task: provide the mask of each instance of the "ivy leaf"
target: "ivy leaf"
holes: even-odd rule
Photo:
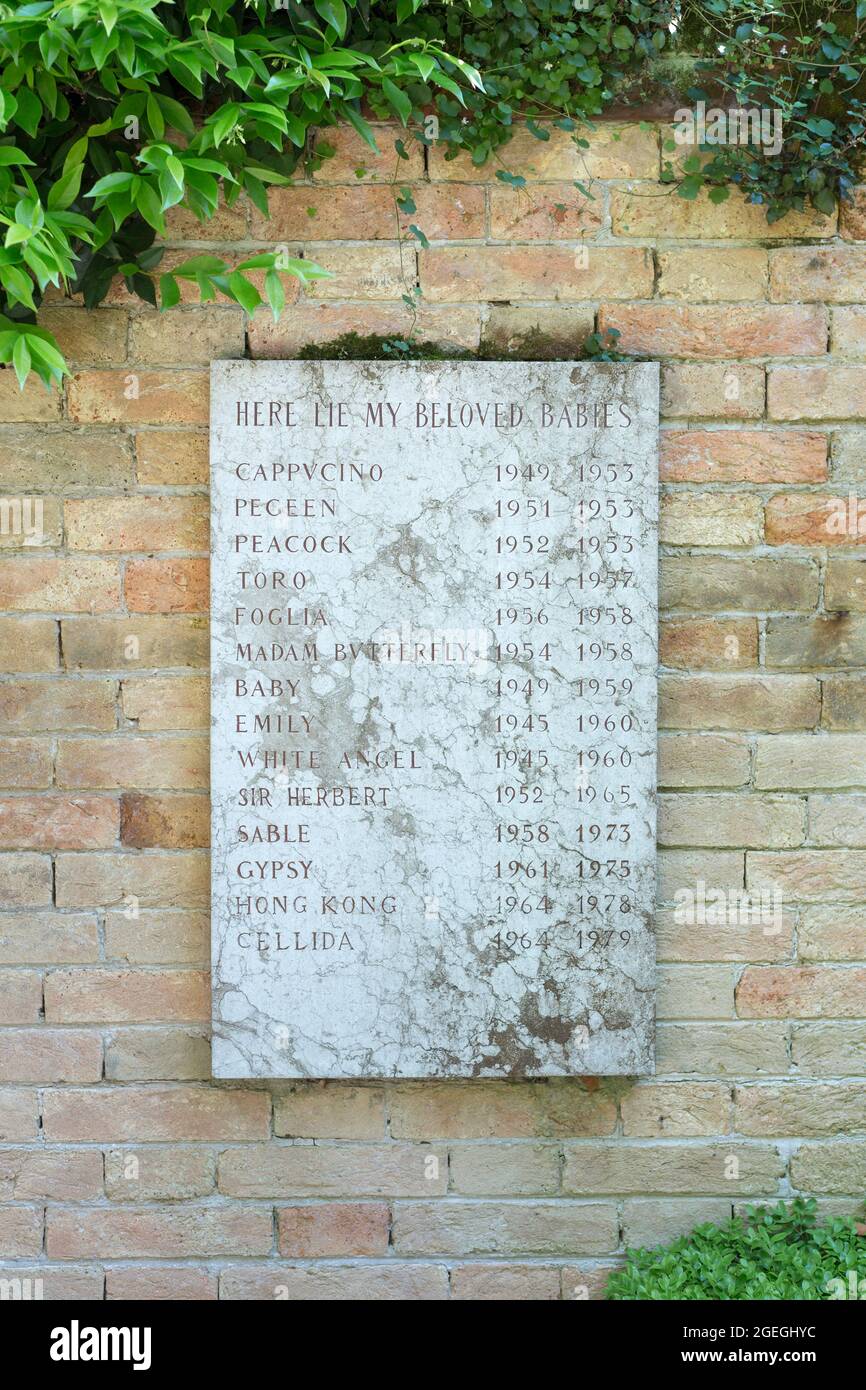
[[[611,38],[614,47],[620,50],[626,50],[630,48],[634,45],[634,34],[626,25],[619,25],[612,31]]]
[[[836,209],[836,199],[834,193],[830,188],[824,187],[815,192],[812,196],[812,200],[813,204],[819,211],[828,216],[833,216]]]

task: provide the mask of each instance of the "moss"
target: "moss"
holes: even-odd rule
[[[490,340],[482,340],[478,348],[473,350],[415,338],[348,332],[328,341],[305,345],[298,353],[299,360],[332,360],[355,361],[385,360],[394,362],[431,360],[446,361],[529,361],[586,359],[591,360],[622,360],[615,348],[617,333],[613,331],[603,338],[593,333],[570,354],[563,354],[561,340],[548,339],[539,328],[534,328],[510,341],[508,345]]]

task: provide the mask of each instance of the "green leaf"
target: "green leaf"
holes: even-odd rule
[[[343,0],[314,0],[315,8],[318,14],[335,29],[340,39],[345,36],[347,25],[347,10]]]
[[[239,271],[235,270],[228,277],[228,288],[231,294],[248,313],[252,313],[261,302],[261,297],[258,291]]]
[[[382,78],[382,92],[389,104],[405,127],[412,112],[412,104],[408,96],[397,87],[387,76]]]
[[[180,289],[174,276],[169,273],[165,273],[160,276],[160,291],[163,309],[168,309],[176,306],[181,301]]]
[[[23,391],[32,363],[30,351],[28,347],[26,334],[22,332],[18,337],[13,348],[12,360],[20,388]]]
[[[285,304],[285,290],[280,276],[276,270],[269,270],[265,278],[265,294],[275,322],[279,319]]]
[[[52,185],[47,197],[47,207],[51,210],[65,210],[75,201],[79,194],[83,170],[83,165],[79,164],[72,167],[66,172]]]

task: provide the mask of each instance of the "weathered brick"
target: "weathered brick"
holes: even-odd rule
[[[504,1255],[515,1254],[540,1255],[590,1255],[608,1253],[616,1248],[618,1236],[615,1210],[611,1204],[593,1204],[561,1200],[544,1202],[400,1202],[394,1210],[392,1243],[398,1255]]]
[[[715,1075],[787,1074],[789,1070],[786,1030],[784,1024],[766,1023],[708,1023],[698,1024],[690,1023],[663,1023],[659,1025],[657,1044],[657,1074]]]
[[[314,164],[313,179],[316,184],[391,182],[397,177],[406,182],[423,177],[424,171],[423,147],[413,139],[407,139],[404,131],[397,126],[384,124],[372,124],[372,130],[377,149],[372,149],[353,127],[346,124],[319,130],[314,150],[322,158]],[[408,159],[404,160],[398,155],[395,146],[397,140],[404,140]]]
[[[621,124],[605,121],[596,124],[592,131],[580,131],[580,139],[586,141],[586,147],[578,146],[571,134],[549,125],[544,127],[549,139],[539,139],[522,123],[515,123],[513,137],[498,153],[498,158],[477,167],[465,153],[449,160],[447,149],[434,144],[429,153],[430,178],[475,182],[481,180],[495,182],[498,171],[504,166],[517,171],[532,181],[640,178],[656,178],[659,172],[658,138],[652,129],[637,123]]]
[[[45,496],[22,489],[23,496],[0,497],[0,548],[13,551],[34,551],[39,548],[57,547],[62,543],[63,517],[61,500],[54,496]]]
[[[729,238],[763,240],[768,234],[765,207],[747,202],[746,196],[733,189],[726,202],[712,203],[708,189],[703,189],[693,201],[677,197],[675,189],[660,191],[657,185],[638,185],[611,189],[611,219],[613,232],[619,236],[635,237],[692,238],[700,240],[716,240]],[[836,230],[836,217],[830,218],[811,210],[791,213],[772,225],[772,237],[777,238],[830,238]]]
[[[350,1149],[337,1145],[295,1143],[224,1150],[219,1159],[218,1184],[220,1193],[233,1197],[358,1196],[376,1197],[442,1195],[447,1187],[447,1153],[443,1148],[402,1143],[354,1143]]]
[[[866,184],[852,188],[850,198],[842,199],[840,203],[840,233],[845,239],[854,241],[866,240]]]
[[[38,1264],[28,1265],[16,1264],[13,1278],[19,1280],[22,1288],[22,1298],[29,1298],[67,1303],[71,1301],[102,1301],[104,1289],[104,1276],[101,1270],[92,1266],[87,1268],[65,1265]]]
[[[410,224],[417,224],[430,240],[450,239],[463,240],[485,236],[485,202],[483,189],[429,184],[408,185],[416,209],[413,213],[404,213],[398,208],[397,198],[406,184],[402,181],[396,185],[314,188],[298,186],[273,189],[269,199],[269,219],[253,213],[253,235],[264,241],[394,240],[399,226],[401,236],[407,236]],[[314,259],[319,259],[316,251],[311,253]]]
[[[834,496],[811,493],[777,494],[767,501],[765,512],[765,538],[768,544],[833,545],[851,546],[866,543],[866,499],[854,499],[844,496]]]
[[[253,358],[292,357],[305,345],[329,341],[348,332],[403,337],[408,330],[410,320],[404,303],[369,303],[333,304],[301,304],[275,323],[270,315],[255,314],[249,326],[250,352]],[[418,339],[473,349],[479,345],[481,331],[481,312],[477,306],[436,306],[421,302],[414,328]]]
[[[25,1090],[21,1087],[20,1078],[16,1078],[16,1089],[0,1090],[0,1142],[23,1142],[35,1139],[38,1133],[37,1094],[35,1090]]]
[[[573,240],[597,232],[603,224],[603,214],[600,199],[591,200],[576,190],[573,182],[532,186],[520,190],[494,185],[489,189],[491,237],[502,240]]]
[[[711,1136],[729,1132],[730,1087],[719,1083],[689,1083],[649,1083],[636,1085],[622,1099],[623,1135],[632,1138]]]
[[[659,806],[659,843],[668,846],[743,846],[749,848],[789,848],[801,844],[805,836],[805,801],[796,798],[716,794],[711,796],[690,794],[681,796],[661,796]]]
[[[791,1158],[791,1182],[799,1189],[811,1192],[848,1195],[860,1192],[866,1179],[866,1142],[803,1144]]]
[[[103,731],[115,728],[115,682],[107,680],[56,681],[34,680],[5,684],[0,688],[0,730],[6,733],[69,730]]]
[[[860,674],[829,676],[823,680],[822,726],[830,730],[855,730],[866,729],[866,687]]]
[[[270,1106],[266,1093],[233,1089],[217,1090],[210,1086],[125,1086],[78,1090],[73,1089],[47,1090],[44,1099],[44,1137],[51,1142],[119,1143],[181,1141],[185,1143],[251,1141],[267,1138]]]
[[[859,304],[837,308],[833,312],[831,330],[830,351],[839,356],[851,359],[861,359],[866,357],[866,306]]]
[[[661,414],[665,417],[686,417],[725,420],[760,419],[764,412],[764,367],[737,364],[695,363],[672,363],[664,366],[661,378]],[[668,436],[667,430],[661,439],[664,444]],[[700,432],[695,432],[699,439],[707,437]],[[721,444],[724,457],[724,439]],[[720,437],[710,435],[710,440]]]
[[[277,1212],[279,1253],[284,1258],[332,1258],[365,1256],[380,1257],[388,1253],[390,1214],[385,1203],[318,1202],[299,1206],[278,1208]]]
[[[51,859],[47,854],[24,853],[0,853],[0,900],[5,908],[46,906],[51,904]]]
[[[58,644],[58,624],[52,619],[0,618],[0,667],[4,672],[20,674],[34,674],[58,670],[59,649]],[[5,563],[0,560],[0,571]],[[16,606],[10,602],[9,607]]]
[[[191,970],[116,970],[101,968],[71,968],[49,971],[45,981],[45,1018],[48,1023],[196,1022],[209,1016],[209,979],[203,972]]]
[[[41,1254],[43,1235],[43,1208],[22,1206],[8,1206],[0,1210],[0,1256],[12,1259],[25,1258]]]
[[[243,311],[237,307],[216,307],[183,309],[166,316],[146,312],[132,318],[130,328],[130,363],[151,366],[180,366],[207,365],[214,359],[241,358],[245,355],[245,325]]]
[[[789,901],[821,901],[831,897],[842,902],[860,902],[864,897],[862,874],[866,863],[866,853],[852,850],[844,851],[806,849],[797,853],[749,852],[747,874],[749,887],[767,890],[777,889]]]
[[[13,913],[5,911],[0,919],[0,962],[7,964],[40,964],[81,963],[98,959],[99,945],[97,919],[91,914],[44,912]]]
[[[665,620],[659,626],[659,659],[662,666],[681,669],[714,670],[735,670],[758,666],[758,628],[756,620],[745,618],[678,618]]]
[[[721,1197],[712,1199],[652,1200],[629,1199],[623,1205],[623,1240],[627,1248],[648,1247],[669,1243],[692,1232],[696,1226],[707,1223],[722,1225],[730,1218],[731,1208],[730,1198]]]
[[[859,1022],[808,1022],[794,1024],[792,1031],[792,1057],[801,1075],[831,1076],[842,1075],[862,1076],[866,1065],[866,1024]]]
[[[132,456],[128,439],[121,433],[104,431],[96,435],[87,430],[63,430],[25,429],[3,426],[0,430],[0,488],[5,491],[29,489],[38,478],[41,490],[54,491],[92,487],[125,487],[132,481]]]
[[[0,971],[0,1025],[8,1026],[29,1025],[39,1022],[42,1002],[42,978],[39,972],[34,970],[10,969]]]
[[[753,911],[714,913],[712,901],[705,904],[704,916],[711,919],[703,924],[695,920],[696,914],[685,911],[682,907],[671,908],[659,907],[656,913],[656,940],[658,961],[776,961],[790,958],[792,954],[795,914],[782,911],[778,920],[769,904],[763,913],[759,900]],[[724,921],[715,920],[723,915]]]
[[[73,1150],[53,1151],[30,1147],[23,1149],[5,1149],[0,1152],[0,1199],[7,1202],[45,1199],[53,1201],[78,1202],[101,1198],[103,1194],[102,1154],[93,1150],[77,1151]]]
[[[839,246],[825,247],[811,246],[770,250],[769,254],[770,276],[769,300],[779,302],[805,301],[857,303],[862,300],[864,283],[866,279],[866,248]]]
[[[128,563],[125,571],[124,590],[127,606],[131,612],[158,613],[206,613],[209,608],[208,578],[209,574],[208,561],[204,558],[162,560],[154,559],[133,560]]]
[[[116,1258],[258,1255],[268,1254],[272,1244],[272,1222],[270,1211],[253,1207],[235,1208],[186,1205],[172,1210],[155,1210],[151,1208],[90,1209],[83,1211],[61,1208],[49,1209],[47,1217],[46,1251],[50,1258],[97,1258],[109,1249]]]
[[[685,788],[709,786],[740,786],[747,782],[749,774],[749,751],[747,741],[739,736],[726,736],[706,734],[671,734],[661,733],[658,740],[659,762],[659,786],[673,788]]]
[[[751,729],[773,731],[813,727],[817,723],[820,707],[817,681],[811,676],[705,675],[677,675],[662,676],[659,685],[659,723],[661,727],[704,729]]]
[[[206,798],[193,795],[148,795],[128,793],[121,798],[120,838],[123,844],[132,848],[168,848],[179,849],[208,847],[210,840],[209,803]]]
[[[51,783],[53,775],[53,755],[50,741],[46,739],[10,738],[0,737],[0,783],[4,789],[38,789],[48,787]]]
[[[763,1136],[772,1135],[810,1138],[864,1131],[866,1127],[866,1097],[861,1086],[854,1084],[818,1085],[804,1085],[798,1081],[769,1086],[763,1085],[738,1086],[735,1090],[734,1128],[742,1134]]]
[[[138,1026],[129,1029],[114,1028],[106,1040],[105,1079],[117,1081],[152,1081],[169,1080],[186,1081],[211,1080],[210,1044],[206,1034],[200,1029],[176,1027],[152,1028]]]
[[[127,853],[93,852],[86,855],[61,853],[56,856],[56,902],[58,907],[93,907],[102,908],[122,905],[132,911],[142,908],[166,906],[192,908],[206,908],[209,894],[207,857],[198,852],[153,852],[145,855],[132,851]]]
[[[546,1266],[534,1264],[499,1263],[494,1264],[458,1265],[451,1270],[451,1297],[456,1300],[487,1301],[540,1301],[559,1300],[561,1291],[561,1275],[559,1266]]]
[[[672,849],[662,851],[658,857],[658,897],[660,902],[673,902],[682,888],[694,893],[699,883],[709,892],[717,889],[742,888],[744,877],[744,860],[742,851],[702,849],[679,850]]]
[[[76,307],[42,307],[38,317],[39,326],[54,336],[61,352],[71,366],[114,366],[126,362],[127,350],[127,315],[124,310],[108,308],[91,311]]]
[[[767,390],[768,419],[782,421],[852,419],[866,418],[866,364],[859,365],[805,366],[777,366],[769,368]]]
[[[105,923],[105,944],[106,958],[137,964],[201,964],[208,959],[210,919],[206,913],[180,911],[152,910],[139,912],[137,917],[131,917],[122,912],[107,912]]]
[[[105,1281],[105,1298],[109,1301],[216,1301],[218,1294],[218,1276],[215,1272],[191,1266],[173,1266],[161,1264],[152,1266],[113,1267],[106,1270]]]
[[[759,544],[762,538],[762,504],[760,498],[752,494],[675,492],[664,494],[660,505],[659,538],[663,544],[695,546],[705,545],[738,547]]]
[[[211,1150],[179,1147],[109,1150],[105,1155],[105,1194],[110,1200],[131,1202],[187,1199],[211,1195],[215,1187],[215,1158]]]
[[[639,304],[635,305],[603,305],[599,311],[599,330],[617,329],[621,334],[616,347],[626,353],[644,355],[652,358],[679,357],[705,359],[756,358],[787,356],[816,356],[827,352],[827,311],[821,307],[779,306],[752,306],[746,314],[737,306],[684,306],[664,304]],[[773,418],[811,418],[782,416]]]
[[[572,358],[579,355],[582,343],[594,329],[594,312],[592,308],[570,304],[553,306],[495,305],[490,306],[483,334],[485,342],[508,353],[523,352],[542,358]]]
[[[421,284],[424,295],[432,301],[495,299],[543,299],[583,301],[603,296],[611,298],[647,297],[652,293],[653,268],[650,254],[646,249],[589,246],[575,250],[562,247],[525,245],[496,247],[438,247],[420,252]]]
[[[94,613],[116,611],[120,605],[120,579],[117,561],[86,556],[40,558],[0,559],[0,606],[6,610],[80,612]],[[41,669],[53,669],[57,662],[53,660]],[[54,636],[54,623],[44,625]],[[26,645],[31,645],[36,631]],[[30,624],[31,629],[36,629],[35,622]],[[52,656],[56,653],[51,642]]]
[[[775,482],[792,483],[825,481],[827,474],[827,440],[825,435],[795,431],[664,430],[660,437],[660,475],[662,480],[672,482],[745,482],[760,483]]]
[[[825,736],[795,735],[757,739],[755,766],[755,786],[762,789],[829,788],[863,785],[866,781],[866,736],[839,734]]]
[[[745,1018],[841,1018],[862,1016],[866,968],[853,966],[779,966],[750,966],[745,969],[738,986],[736,998],[738,1014]]]
[[[824,590],[825,594],[824,605],[826,609],[836,612],[866,612],[866,561],[849,557],[831,556],[828,561],[825,573]]]
[[[68,618],[62,621],[63,658],[67,671],[166,667],[175,668],[206,666],[208,659],[208,629],[205,617],[174,614],[156,616],[137,614],[121,617]]]
[[[664,1020],[692,1018],[705,1020],[714,1019],[728,1019],[733,1017],[733,974],[730,966],[718,964],[667,964],[658,966],[656,990],[658,1018]],[[738,887],[742,881],[742,873],[737,854],[737,865],[731,875],[733,886]],[[714,860],[723,867],[720,855],[713,855]]]
[[[62,407],[62,395],[57,389],[46,390],[35,374],[31,375],[23,391],[20,390],[14,372],[9,365],[0,370],[0,418],[6,423],[50,422],[59,420]]]
[[[40,1026],[30,1029],[17,1028],[0,1032],[0,1083],[13,1083],[20,1086],[32,1085],[86,1084],[100,1082],[102,1075],[102,1044],[99,1034],[68,1028],[57,1030]],[[29,1134],[6,1137],[29,1138]],[[0,1116],[4,1104],[0,1097]]]
[[[385,1097],[381,1087],[328,1082],[297,1082],[274,1097],[274,1131],[277,1136],[298,1139],[383,1139],[385,1132]]]
[[[0,847],[7,849],[96,849],[109,848],[117,842],[119,823],[118,803],[112,798],[89,796],[43,796],[0,798]]]
[[[329,278],[316,279],[312,292],[316,299],[393,300],[412,289],[415,278],[414,252],[405,253],[402,260],[400,247],[391,241],[362,246],[329,243],[314,247],[308,256],[329,273]]]
[[[866,927],[866,907],[818,904],[802,909],[798,933],[798,956],[805,961],[859,960],[863,958],[864,931]],[[863,798],[810,798],[810,815],[814,832],[815,813],[811,811],[813,801],[838,803],[842,815],[841,802],[858,801],[861,816],[866,807]],[[840,819],[836,824],[843,825]]]
[[[699,302],[762,300],[767,298],[768,269],[766,251],[756,247],[726,248],[722,255],[717,248],[685,248],[664,250],[658,253],[658,292],[662,297],[694,303]]]
[[[839,612],[812,618],[772,618],[768,621],[765,638],[765,662],[768,667],[801,669],[805,667],[858,667],[866,664],[866,618]]]
[[[207,677],[189,676],[173,676],[168,678],[152,677],[123,680],[121,688],[122,705],[124,717],[135,724],[141,732],[162,731],[206,730],[209,725],[209,683]]]
[[[177,204],[166,211],[167,240],[172,242],[185,241],[246,241],[248,233],[248,218],[249,204],[243,194],[231,207],[227,207],[222,197],[213,216],[203,222],[191,211]]]
[[[141,737],[133,735],[101,739],[61,739],[58,745],[56,771],[58,787],[143,790],[161,788],[168,790],[186,790],[207,786],[208,752],[206,740],[196,737]]]
[[[611,1098],[596,1090],[589,1090],[574,1078],[517,1084],[506,1080],[465,1083],[402,1083],[393,1088],[389,1097],[390,1131],[393,1137],[422,1139],[539,1138],[573,1135],[597,1136],[613,1133],[617,1111]]]
[[[137,432],[135,438],[138,483],[147,486],[194,486],[206,484],[209,478],[208,439],[207,434],[175,430],[149,430]]]
[[[181,424],[206,424],[208,419],[208,378],[206,373],[194,371],[122,371],[94,370],[75,374],[68,387],[68,416],[75,423],[107,424],[124,423],[176,425]]]
[[[225,1300],[334,1301],[441,1301],[449,1298],[448,1271],[444,1265],[424,1265],[392,1261],[384,1264],[297,1266],[276,1263],[260,1266],[250,1264],[222,1270],[220,1274],[220,1299]]]
[[[809,559],[756,557],[690,556],[662,556],[660,563],[660,604],[663,609],[686,609],[700,612],[741,610],[770,613],[774,610],[811,610],[817,606],[820,578],[817,565]],[[864,582],[864,610],[866,610],[866,582]],[[826,600],[827,582],[825,578],[825,606],[830,607]]]
[[[773,1193],[784,1170],[783,1160],[773,1145],[733,1141],[719,1144],[682,1145],[670,1144],[657,1146],[622,1144],[615,1147],[587,1146],[565,1146],[564,1191],[584,1195],[619,1194],[660,1195],[716,1194],[721,1191],[735,1195]],[[738,1159],[739,1175],[735,1180],[728,1177],[731,1157]]]
[[[65,515],[68,543],[71,550],[115,552],[192,550],[207,551],[209,543],[208,513],[205,499],[194,497],[141,497],[73,499],[67,502]]]
[[[450,1152],[450,1191],[461,1196],[479,1196],[500,1195],[512,1197],[554,1194],[558,1188],[559,1166],[558,1148],[553,1145],[538,1145],[521,1142],[515,1143],[499,1142],[494,1144],[477,1143],[453,1146]]]

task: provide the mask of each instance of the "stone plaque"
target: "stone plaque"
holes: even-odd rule
[[[657,366],[648,364],[220,362],[212,366],[212,826],[214,1074],[220,1077],[452,1077],[646,1073],[653,1069],[657,603]]]

